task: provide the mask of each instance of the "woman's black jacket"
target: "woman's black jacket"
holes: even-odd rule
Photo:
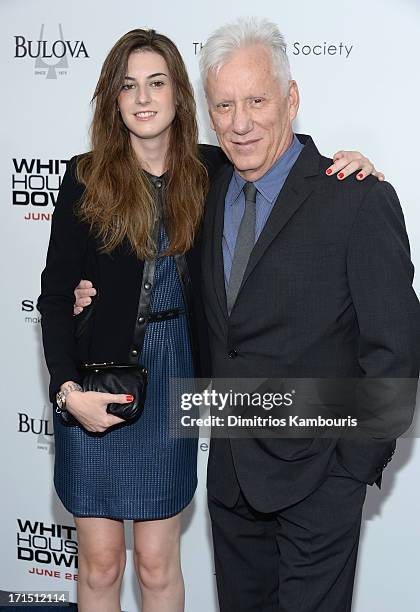
[[[127,362],[129,354],[133,348],[134,327],[139,324],[137,315],[144,264],[124,244],[109,254],[100,253],[99,243],[90,232],[87,225],[77,220],[73,210],[82,196],[84,187],[76,179],[76,156],[69,163],[60,190],[52,221],[51,235],[48,249],[46,265],[41,277],[41,294],[38,300],[38,308],[42,315],[41,322],[45,357],[51,378],[49,393],[52,402],[62,383],[71,380],[80,382],[79,367],[81,363]],[[207,333],[201,294],[201,267],[200,246],[201,232],[198,232],[195,243],[185,256],[186,265],[181,280],[184,297],[186,301],[196,375],[206,377],[209,371]],[[78,316],[73,316],[74,290],[82,278],[91,280],[98,291],[98,297]],[[211,178],[226,159],[219,148],[200,144],[200,153]]]

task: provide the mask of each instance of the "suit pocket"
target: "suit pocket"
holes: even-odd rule
[[[379,477],[381,473],[393,456],[396,445],[396,440],[379,440],[375,439],[361,440],[341,439],[337,445],[337,460],[343,466],[357,479],[368,484],[373,484]]]
[[[285,438],[277,439],[268,439],[260,438],[255,440],[263,451],[274,457],[276,457],[284,461],[296,461],[316,456],[324,451],[331,446],[331,440],[326,438],[307,438],[289,439]]]

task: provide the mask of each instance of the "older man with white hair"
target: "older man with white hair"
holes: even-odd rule
[[[292,125],[299,108],[299,94],[296,82],[291,78],[285,42],[276,25],[264,20],[249,19],[223,26],[211,36],[202,51],[200,63],[210,117],[220,145],[230,160],[214,178],[207,202],[203,236],[204,301],[208,323],[213,378],[404,378],[416,380],[419,369],[420,324],[419,305],[412,287],[413,272],[402,212],[394,189],[370,176],[363,182],[350,178],[344,185],[325,176],[332,161],[320,155],[310,136],[294,135]],[[322,438],[312,439],[230,438],[212,439],[208,468],[208,490],[214,542],[216,574],[221,612],[349,612],[351,605],[362,509],[367,484],[380,483],[382,471],[394,452],[395,440]]]
[[[304,379],[417,380],[420,360],[420,308],[412,287],[413,271],[401,207],[392,186],[364,173],[341,181],[331,180],[331,160],[320,155],[311,137],[294,134],[292,125],[299,108],[298,86],[291,77],[285,42],[276,25],[265,20],[247,19],[223,26],[211,36],[202,50],[200,62],[212,126],[228,159],[214,177],[207,200],[202,235],[203,295],[208,326],[213,379]],[[395,439],[295,438],[239,437],[212,438],[208,466],[208,490],[215,554],[216,576],[221,612],[350,612],[362,510],[367,484],[380,483],[382,471],[394,453]],[[77,313],[88,304],[96,290],[86,281],[77,290]],[[337,176],[342,179],[358,166],[357,161]]]

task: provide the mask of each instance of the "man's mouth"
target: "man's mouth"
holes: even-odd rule
[[[233,144],[236,146],[248,146],[256,144],[261,139],[248,139],[250,140],[242,141],[233,141]]]

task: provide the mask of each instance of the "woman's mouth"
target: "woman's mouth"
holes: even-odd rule
[[[153,111],[141,111],[137,113],[135,113],[135,117],[140,120],[145,121],[143,120],[148,120],[154,118],[157,114],[157,112]]]

